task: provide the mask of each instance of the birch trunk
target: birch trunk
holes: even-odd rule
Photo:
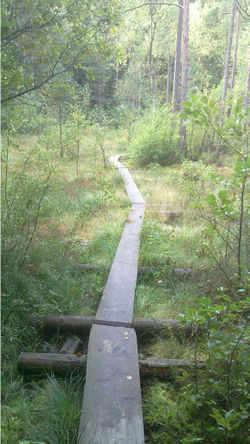
[[[188,54],[189,32],[189,0],[184,0],[183,24],[183,45],[182,68],[182,77],[181,100],[181,111],[184,112],[183,104],[187,99],[187,95],[188,73]],[[180,143],[179,147],[181,152],[186,156],[186,127],[182,119],[180,119],[180,129],[179,133],[180,139]]]
[[[167,75],[167,79],[166,96],[166,105],[168,108],[169,98],[169,94],[170,78],[170,66],[171,60],[170,51],[170,47],[168,50],[168,62]]]
[[[179,7],[180,5],[178,19],[177,38],[176,43],[175,60],[174,75],[173,88],[173,111],[176,112],[178,111],[179,88],[180,78],[181,56],[181,47],[182,33],[183,11],[183,0],[178,0]]]
[[[155,72],[153,60],[153,44],[154,42],[157,23],[154,19],[152,9],[152,7],[150,7],[151,24],[150,41],[148,55],[149,64],[150,78],[150,82],[153,101],[153,118],[154,118],[156,110],[156,85]]]

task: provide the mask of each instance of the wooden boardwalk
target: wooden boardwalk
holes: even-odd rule
[[[79,434],[79,444],[144,444],[144,439],[142,406],[136,333],[132,327],[134,296],[138,270],[139,236],[144,216],[145,202],[131,176],[129,172],[119,161],[119,156],[113,156],[111,159],[123,178],[132,207],[119,244],[90,334],[85,387],[84,392]]]

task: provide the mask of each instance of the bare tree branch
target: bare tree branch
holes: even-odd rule
[[[240,14],[242,17],[243,18],[248,21],[250,20],[250,15],[247,11],[242,5],[239,0],[237,0],[237,3],[238,9],[240,13]],[[244,14],[246,15],[243,15]]]
[[[134,7],[132,7],[122,12],[122,14],[124,14],[131,11],[138,9],[144,6],[159,5],[164,5],[175,6],[179,8],[183,9],[183,6],[182,6],[178,4],[167,2],[147,2],[149,3],[144,3]]]

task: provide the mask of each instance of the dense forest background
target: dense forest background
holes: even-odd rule
[[[172,273],[175,267],[191,267],[194,272],[189,280],[171,274],[171,281],[158,273],[139,278],[136,296],[135,316],[180,318],[193,326],[192,338],[188,340],[156,335],[151,344],[144,344],[140,352],[144,356],[180,357],[207,361],[207,370],[201,373],[176,375],[173,383],[152,380],[143,386],[143,396],[146,438],[149,443],[247,443],[247,342],[248,240],[249,112],[250,70],[249,33],[250,10],[247,0],[182,0],[146,2],[126,0],[5,0],[2,4],[2,260],[3,282],[2,307],[3,329],[3,443],[23,443],[69,444],[76,443],[84,379],[74,374],[65,380],[51,375],[43,380],[27,380],[17,371],[18,355],[21,350],[51,351],[48,339],[28,319],[35,314],[56,314],[94,315],[107,278],[106,270],[89,273],[75,268],[78,263],[111,264],[129,208],[121,180],[109,165],[108,154],[123,153],[126,164],[134,170],[136,182],[149,204],[141,236],[140,265],[158,267]],[[169,210],[180,212],[178,220],[170,220]],[[159,211],[153,206],[157,203],[162,205]]]

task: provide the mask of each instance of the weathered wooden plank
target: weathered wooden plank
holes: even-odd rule
[[[32,322],[41,327],[46,332],[53,332],[58,331],[62,333],[67,333],[88,334],[94,322],[95,318],[94,316],[90,317],[60,315],[59,315],[49,315],[45,316],[36,316],[32,318]],[[178,320],[172,319],[161,319],[139,318],[134,318],[132,322],[132,326],[138,334],[151,333],[154,331],[164,331],[165,335],[169,330],[169,332],[180,335],[191,335],[192,331],[192,327],[190,324],[182,325]]]
[[[19,357],[19,368],[26,374],[37,374],[50,371],[60,375],[75,371],[76,370],[80,370],[84,373],[87,365],[87,355],[78,356],[70,354],[66,354],[62,355],[57,353],[21,353]],[[173,359],[153,358],[139,359],[139,368],[141,377],[158,377],[171,375],[172,370],[176,369],[180,370],[182,369],[191,370],[195,368],[201,369],[205,368],[205,362],[199,360],[195,365],[195,362],[187,359]]]
[[[93,325],[90,335],[86,379],[79,433],[79,444],[144,444],[144,437],[138,359],[136,335],[133,329],[100,325]]]
[[[143,198],[134,181],[128,169],[121,164],[118,159],[122,156],[120,155],[110,156],[110,161],[114,163],[115,167],[120,170],[119,171],[124,181],[126,189],[126,191],[129,197],[131,202],[136,203],[140,203],[145,204],[145,200]]]
[[[117,168],[120,168],[120,173],[124,180],[127,192],[131,201],[135,201],[139,204],[133,204],[119,244],[115,256],[106,284],[96,315],[95,323],[120,326],[132,326],[134,297],[138,271],[139,239],[139,235],[143,220],[145,208],[145,202],[133,180],[128,170],[118,161],[119,155],[111,158]]]
[[[104,290],[103,295],[96,314],[96,323],[107,323],[111,325],[118,325],[130,326],[132,322],[134,298],[138,269],[139,239],[139,234],[143,220],[144,212],[144,205],[134,205],[129,215],[129,219],[125,226]]]
[[[82,344],[83,345],[79,338],[77,338],[69,337],[65,342],[61,348],[59,352],[59,353],[64,354],[73,354],[79,351],[79,350]]]

